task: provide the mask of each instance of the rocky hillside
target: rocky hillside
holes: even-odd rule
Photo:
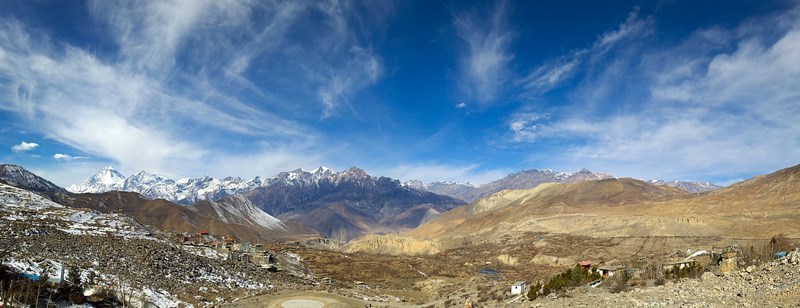
[[[790,307],[800,303],[800,251],[796,250],[783,259],[756,266],[752,266],[719,276],[707,272],[699,279],[685,279],[675,283],[669,282],[665,285],[652,287],[636,288],[626,292],[613,294],[601,288],[583,288],[571,293],[569,297],[539,299],[532,302],[521,302],[516,307],[696,307]]]
[[[0,167],[0,181],[4,182],[9,185],[26,189],[38,192],[52,192],[67,193],[64,189],[43,178],[42,178],[20,166],[11,164],[2,164]]]
[[[100,194],[77,194],[60,200],[61,203],[74,207],[93,209],[105,213],[120,213],[134,218],[141,223],[161,230],[192,233],[200,231],[205,231],[215,235],[232,235],[243,241],[275,241],[299,239],[316,236],[316,233],[295,223],[284,223],[252,205],[248,200],[240,196],[229,196],[217,201],[202,201],[190,206],[186,206],[159,199],[151,200],[143,197],[137,193],[113,191]]]
[[[3,253],[0,257],[2,264],[15,272],[34,277],[42,276],[45,272],[50,277],[60,277],[62,267],[67,274],[65,280],[71,280],[70,275],[80,275],[84,285],[111,286],[118,298],[123,299],[136,306],[143,306],[147,303],[163,307],[176,307],[187,304],[215,306],[244,295],[261,293],[275,287],[295,287],[303,281],[292,277],[272,274],[251,264],[224,260],[225,256],[209,250],[192,251],[170,243],[169,234],[143,226],[133,219],[117,213],[104,214],[92,210],[68,207],[53,202],[34,193],[0,183],[0,245]]]

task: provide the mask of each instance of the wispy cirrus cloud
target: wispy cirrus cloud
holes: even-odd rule
[[[568,54],[545,62],[532,70],[526,75],[518,79],[515,83],[521,86],[520,97],[527,99],[535,99],[561,85],[587,66],[595,65],[608,52],[616,46],[627,41],[651,35],[654,30],[654,22],[652,18],[640,18],[638,9],[635,9],[628,14],[627,18],[614,29],[605,32],[587,47],[576,50]]]
[[[16,153],[28,151],[32,150],[39,146],[39,144],[32,142],[28,142],[22,141],[21,143],[16,145],[12,146],[12,150]]]
[[[61,153],[57,153],[52,156],[55,160],[60,161],[70,161],[84,159],[89,159],[89,157],[83,156],[73,156],[66,154]]]
[[[546,140],[568,141],[555,157],[547,158],[554,166],[574,167],[578,165],[623,175],[656,178],[713,178],[726,175],[746,176],[755,172],[764,172],[795,164],[800,152],[800,121],[800,90],[795,86],[800,80],[800,60],[795,54],[800,45],[800,23],[796,22],[799,9],[785,13],[763,17],[745,23],[733,29],[712,28],[699,30],[672,46],[644,49],[630,48],[626,56],[610,61],[596,61],[594,69],[596,75],[585,77],[573,93],[576,100],[571,102],[569,110],[606,110],[602,112],[561,112],[546,120],[524,122],[521,126],[517,118],[512,116],[508,123],[512,141],[535,142]],[[636,36],[627,42],[618,35],[605,34],[594,46],[620,43],[620,47],[637,46]],[[619,32],[626,34],[642,27],[640,22],[632,26],[621,26]],[[631,79],[638,82],[635,87],[627,84]],[[536,138],[524,138],[536,131]],[[528,111],[520,111],[516,116],[522,116]],[[609,89],[626,89],[626,91],[609,91]],[[764,24],[779,25],[767,28]],[[637,104],[626,105],[629,100]]]
[[[320,133],[304,123],[310,114],[317,113],[316,119],[334,116],[361,90],[377,82],[382,76],[382,62],[368,45],[361,42],[351,22],[360,13],[352,2],[177,1],[91,2],[88,8],[94,18],[89,21],[103,26],[115,46],[110,50],[91,50],[32,29],[23,22],[11,19],[0,22],[0,109],[11,112],[46,136],[99,159],[109,159],[119,163],[121,168],[135,171],[144,169],[172,176],[183,176],[210,161],[245,158],[272,158],[290,165],[304,165],[320,156],[305,153],[325,153],[318,149]],[[223,174],[251,174],[253,169],[242,165],[222,164],[234,168]],[[242,143],[265,143],[262,147],[243,149]],[[267,174],[281,169],[256,168]]]
[[[514,55],[510,49],[514,34],[510,27],[506,24],[508,5],[505,1],[498,1],[485,18],[477,13],[464,13],[454,16],[453,23],[460,39],[466,43],[466,52],[463,53],[461,61],[461,75],[460,86],[468,98],[480,104],[494,104],[513,75],[509,66],[514,58]]]

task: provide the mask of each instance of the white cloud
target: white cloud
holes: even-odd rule
[[[29,143],[24,141],[20,143],[20,144],[12,146],[12,150],[15,152],[23,152],[31,150],[39,146],[39,144],[31,142],[32,143]]]
[[[613,30],[602,33],[589,47],[580,49],[558,58],[546,61],[526,75],[515,82],[522,87],[520,97],[528,99],[536,98],[558,87],[578,73],[582,66],[595,65],[604,55],[615,47],[624,42],[648,36],[654,32],[654,22],[652,18],[639,18],[638,13],[638,8],[629,13],[627,18]]]
[[[654,22],[651,18],[641,19],[638,15],[638,8],[630,12],[626,20],[619,25],[615,30],[606,32],[600,36],[594,44],[592,48],[601,53],[603,53],[607,51],[615,45],[625,40],[633,39],[651,34],[653,31]]]
[[[119,50],[111,54],[98,54],[30,29],[22,22],[6,20],[0,23],[0,110],[15,113],[39,133],[95,157],[114,161],[123,169],[152,171],[167,175],[194,176],[197,169],[212,160],[235,169],[222,173],[229,175],[246,169],[225,161],[252,158],[272,167],[269,156],[285,165],[306,165],[311,159],[319,159],[319,138],[320,133],[295,120],[299,109],[319,112],[321,117],[331,116],[344,105],[351,107],[351,98],[380,79],[383,73],[381,58],[360,43],[350,20],[358,19],[352,3],[213,1],[112,2],[97,1],[89,5],[95,21],[106,29]],[[255,154],[241,156],[242,151],[253,153],[252,147],[241,145],[264,143]],[[386,12],[374,11],[377,23]],[[255,62],[270,69],[252,69]],[[298,32],[309,37],[297,39]],[[357,24],[374,28],[380,25]]]
[[[583,60],[585,50],[582,50],[570,56],[551,61],[535,69],[518,82],[524,90],[522,96],[528,98],[533,98],[543,94],[555,88],[574,74]]]
[[[482,104],[488,104],[495,103],[502,89],[510,78],[512,73],[509,66],[514,57],[509,49],[514,35],[505,23],[507,11],[505,1],[499,1],[490,13],[487,22],[482,22],[476,15],[463,14],[455,16],[453,22],[459,37],[468,45],[461,61],[462,78],[460,85],[468,97]]]
[[[709,29],[699,31],[673,47],[630,54],[626,59],[597,63],[598,76],[627,76],[642,83],[640,87],[627,86],[627,91],[601,96],[580,96],[568,110],[597,110],[593,113],[575,112],[553,115],[558,118],[540,126],[512,117],[509,129],[516,141],[529,141],[525,137],[532,134],[538,139],[567,140],[571,142],[546,159],[556,167],[571,168],[579,166],[608,171],[616,175],[643,178],[688,179],[722,179],[769,172],[795,164],[800,156],[800,92],[800,59],[795,55],[800,47],[800,23],[786,21],[797,19],[794,11],[783,15],[766,17],[731,30]],[[616,78],[598,78],[596,82],[586,82],[574,92],[594,93],[615,88]],[[610,35],[600,42],[623,44],[618,36]],[[753,26],[758,24],[786,25],[767,30]]]
[[[59,161],[71,161],[81,159],[87,159],[90,157],[80,156],[72,156],[67,154],[57,153],[53,155],[53,158]]]
[[[467,107],[467,104],[463,102],[459,102],[461,103],[456,104],[456,108],[461,109],[463,109]]]
[[[328,76],[322,77],[326,80],[318,90],[319,98],[324,105],[323,117],[330,117],[339,104],[348,103],[348,98],[356,91],[375,83],[381,77],[382,71],[382,65],[379,58],[375,54],[368,50],[359,47],[355,47],[350,50],[351,56],[345,63],[343,67],[338,67],[334,70],[329,71]]]
[[[512,133],[512,139],[516,142],[533,142],[537,140],[537,138],[541,132],[542,125],[540,120],[544,120],[547,116],[536,113],[526,112],[517,114],[507,123]]]

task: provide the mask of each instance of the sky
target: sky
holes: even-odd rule
[[[448,180],[483,184],[524,169],[589,170],[642,179],[701,180],[725,185],[800,163],[800,1],[641,1],[304,1],[175,0],[155,1],[84,1],[0,0],[0,162],[19,164],[62,186],[81,182],[107,164],[128,175],[144,170],[170,177],[274,176],[278,172],[324,165],[340,171],[355,165],[372,174],[404,180]]]

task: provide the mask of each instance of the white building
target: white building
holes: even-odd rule
[[[520,281],[515,283],[511,286],[511,294],[513,295],[522,294],[526,286],[526,282],[524,281]]]

